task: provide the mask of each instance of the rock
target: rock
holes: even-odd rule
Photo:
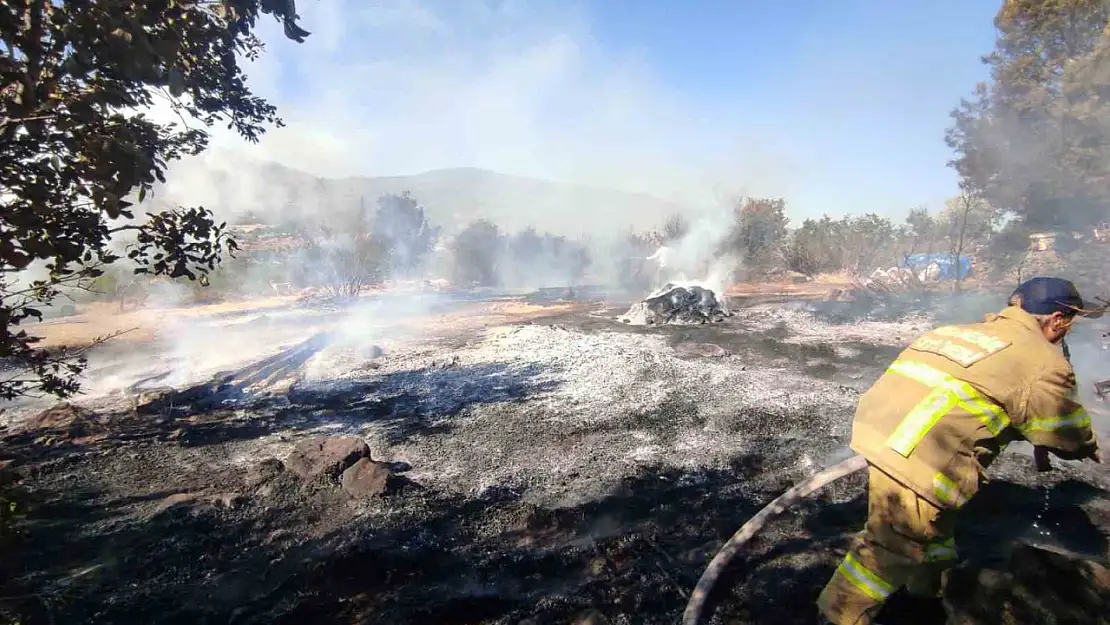
[[[61,403],[41,412],[29,420],[28,425],[29,429],[65,429],[77,423],[91,420],[90,413],[69,403]]]
[[[171,387],[159,387],[139,391],[135,397],[135,411],[141,414],[149,414],[163,411],[169,404],[169,400],[173,397],[176,391]]]
[[[339,436],[337,437],[315,437],[301,441],[296,446],[284,463],[287,470],[307,480],[334,483],[344,471],[360,460],[370,458],[370,448],[361,438],[352,436]]]
[[[279,460],[275,458],[268,458],[249,467],[247,471],[245,480],[248,486],[253,488],[261,485],[275,478],[285,470],[284,464]]]
[[[370,498],[384,495],[388,493],[394,474],[389,463],[375,462],[364,456],[343,472],[341,481],[342,489],[349,495],[356,498]]]
[[[950,572],[944,594],[944,602],[948,617],[947,625],[996,625],[1000,623],[1102,623],[1110,623],[1110,571],[1103,565],[1073,554],[1052,551],[1020,544],[1013,550],[1008,563],[991,567],[977,566],[966,563]]]
[[[41,430],[51,433],[38,438],[48,439],[53,442],[59,442],[90,437],[104,430],[94,413],[68,403],[60,403],[32,417],[26,424],[26,430]]]

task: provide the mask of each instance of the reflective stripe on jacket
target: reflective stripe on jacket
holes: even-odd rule
[[[914,341],[860,399],[853,425],[852,448],[871,462],[938,506],[957,508],[977,492],[984,471],[1010,441],[1021,439],[1056,450],[1064,457],[1083,457],[1097,447],[1089,416],[1077,400],[1075,375],[1059,347],[1046,341],[1034,318],[1018,307],[1009,307],[982,323],[937,328]]]

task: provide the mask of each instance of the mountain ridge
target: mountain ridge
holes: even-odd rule
[[[171,163],[165,184],[156,189],[154,201],[171,204],[202,205],[213,210],[222,219],[233,220],[252,213],[272,222],[325,215],[338,207],[352,207],[364,202],[371,206],[380,195],[408,192],[425,207],[430,219],[448,231],[460,229],[475,219],[487,218],[509,233],[530,227],[565,236],[612,233],[656,227],[683,208],[679,204],[652,196],[602,187],[505,174],[481,168],[460,166],[404,175],[323,177],[277,163],[224,152],[218,152]]]

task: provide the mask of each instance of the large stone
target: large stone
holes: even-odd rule
[[[68,403],[61,403],[39,413],[28,421],[27,425],[29,429],[66,429],[82,423],[93,421],[92,414],[88,411]]]
[[[164,411],[169,405],[169,401],[174,395],[176,391],[171,387],[155,387],[157,388],[143,389],[137,392],[134,398],[135,410],[140,414],[151,414]]]
[[[315,437],[299,442],[284,463],[287,470],[305,479],[315,481],[336,482],[341,474],[360,460],[370,458],[370,448],[361,438],[352,436],[339,436],[337,437]]]
[[[1020,544],[1014,550],[1007,565],[988,567],[965,564],[950,572],[946,585],[944,600],[949,625],[1050,624],[1110,624],[1110,571],[1101,564],[1077,555],[1047,550]]]
[[[88,438],[103,432],[104,428],[97,419],[95,413],[68,403],[60,403],[32,417],[25,425],[26,429],[32,431],[40,431],[48,433],[51,439],[63,441],[75,441]]]
[[[341,482],[342,488],[348,495],[358,498],[368,498],[380,496],[387,494],[394,478],[394,474],[389,463],[371,461],[367,458],[362,458],[343,472]]]

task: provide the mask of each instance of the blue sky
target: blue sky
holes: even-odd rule
[[[252,153],[318,173],[378,175],[411,173],[451,166],[476,166],[507,173],[608,186],[701,203],[737,194],[784,195],[795,220],[816,215],[873,212],[899,217],[916,204],[938,208],[955,190],[955,175],[944,165],[950,154],[942,139],[951,108],[987,74],[979,59],[992,47],[998,0],[940,0],[904,2],[800,0],[778,3],[737,0],[584,0],[580,2],[432,0],[300,0],[302,22],[313,34],[303,46],[280,40],[276,26],[266,23],[262,32],[270,50],[249,72],[258,92],[277,103],[289,127],[270,133]]]

